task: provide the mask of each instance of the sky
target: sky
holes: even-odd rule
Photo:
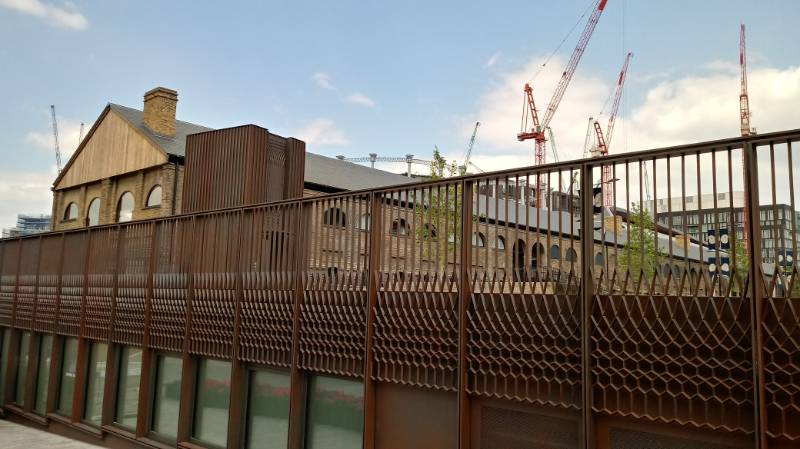
[[[467,1],[337,2],[282,1],[234,2],[141,0],[133,2],[34,0],[0,0],[0,162],[0,227],[13,226],[17,213],[49,213],[56,168],[49,105],[56,104],[64,162],[77,146],[81,121],[89,128],[108,101],[141,109],[143,93],[158,85],[179,91],[178,119],[216,128],[254,123],[277,134],[305,139],[309,151],[331,156],[404,155],[429,159],[435,145],[451,160],[462,158],[476,120],[481,122],[472,161],[485,170],[527,166],[533,163],[533,142],[518,142],[524,82],[532,80],[538,107],[545,107],[583,28],[592,0],[480,2]],[[581,158],[588,116],[599,116],[612,91],[626,51],[634,52],[611,150],[618,153],[738,135],[739,23],[747,24],[750,99],[753,125],[761,132],[800,128],[800,49],[792,33],[800,16],[800,2],[725,0],[688,1],[610,0],[552,123],[560,160]],[[404,165],[382,165],[385,170],[403,171]]]

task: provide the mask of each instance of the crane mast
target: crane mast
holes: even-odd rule
[[[480,123],[479,121],[475,123],[474,129],[469,142],[465,155],[463,165],[459,166],[459,171],[461,175],[465,175],[467,170],[468,166],[473,165],[470,161],[476,138],[476,136]]]
[[[55,105],[51,105],[50,108],[51,108],[52,124],[54,139],[54,147],[56,158],[57,168],[59,174],[62,169],[61,153],[60,151],[58,133]]]
[[[750,114],[747,84],[747,64],[746,51],[745,24],[741,24],[740,29],[740,80],[741,84],[740,97],[740,130],[743,138],[756,133],[750,126]],[[748,206],[746,198],[745,200],[742,213],[743,221],[743,239],[746,251],[748,248]],[[745,192],[747,192],[747,178],[743,172],[743,182]],[[741,155],[743,160],[742,165],[743,171],[745,166],[744,157],[744,150]]]
[[[534,102],[533,89],[530,83],[526,83],[523,90],[524,94],[524,99],[520,134],[517,134],[517,140],[522,141],[535,139],[535,165],[543,165],[546,160],[545,147],[546,137],[545,133],[564,95],[591,37],[608,0],[599,0],[597,7],[592,13],[565,68],[541,120]],[[541,193],[542,187],[541,182],[537,181],[535,191],[535,200],[537,207],[541,200]]]
[[[596,150],[599,156],[604,156],[608,154],[613,133],[615,122],[619,107],[627,72],[633,53],[628,52],[626,56],[618,78],[617,84],[605,134],[603,133],[602,128],[598,120],[594,120],[594,126],[596,137]],[[609,207],[613,205],[613,190],[610,186],[612,173],[611,172],[611,166],[605,165],[602,171],[602,179],[604,194],[604,206]]]

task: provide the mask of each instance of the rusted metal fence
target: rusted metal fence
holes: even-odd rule
[[[182,353],[185,377],[195,369],[198,357],[232,361],[228,446],[244,445],[245,371],[251,365],[285,370],[291,374],[289,447],[302,448],[306,377],[314,373],[362,380],[364,388],[364,447],[421,447],[438,437],[408,428],[405,442],[384,442],[377,429],[406,421],[382,420],[380,402],[384,384],[436,392],[451,400],[454,426],[437,429],[454,448],[602,447],[800,447],[800,279],[796,279],[797,227],[793,153],[799,130],[386,188],[295,200],[0,241],[0,326],[108,343],[144,348],[143,373],[153,370],[153,352]],[[59,418],[52,399],[42,416],[10,400],[14,386],[5,382],[6,412],[36,420],[80,426],[84,394],[77,388],[72,416]],[[127,434],[112,425],[113,400],[106,400],[101,432],[147,443],[149,427],[144,418]],[[177,443],[190,441],[192,380],[182,383]],[[142,375],[138,416],[150,416],[153,378]],[[765,232],[782,245],[773,261],[761,256]],[[646,225],[662,211],[683,219],[664,226]],[[420,419],[439,419],[417,401],[406,410]],[[790,228],[776,226],[780,204],[791,210]],[[117,365],[108,363],[106,394],[113,396]],[[603,168],[610,167],[613,182],[599,185]],[[599,207],[609,188],[615,201],[610,208]],[[11,379],[16,361],[12,353],[4,379]],[[745,192],[746,208],[735,204],[735,192]],[[52,374],[48,387],[54,397],[59,381]],[[775,212],[771,220],[762,218],[764,208]],[[36,378],[36,364],[29,364],[30,379]],[[748,225],[737,237],[740,222]]]

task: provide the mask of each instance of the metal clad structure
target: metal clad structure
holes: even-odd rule
[[[481,448],[773,447],[800,448],[800,291],[797,266],[764,258],[757,242],[740,249],[734,237],[729,250],[685,237],[696,224],[685,221],[667,234],[647,226],[663,205],[644,212],[645,170],[653,176],[649,187],[656,199],[713,194],[713,214],[734,211],[730,198],[719,194],[744,188],[738,173],[745,171],[750,214],[785,201],[795,211],[794,150],[800,137],[798,130],[375,189],[225,208],[231,202],[257,201],[288,181],[259,170],[270,165],[243,150],[219,176],[232,182],[230,192],[205,192],[201,182],[189,187],[191,205],[219,210],[0,241],[0,328],[12,327],[10,347],[18,347],[24,331],[35,331],[29,355],[35,361],[42,334],[51,334],[59,342],[79,336],[77,382],[70,416],[55,412],[59,377],[53,373],[46,384],[52,396],[43,414],[34,409],[36,369],[30,366],[24,404],[13,401],[19,356],[10,352],[3,378],[4,412],[15,419],[30,419],[63,434],[78,430],[113,448],[125,445],[200,447],[194,413],[202,363],[209,360],[230,362],[227,445],[238,448],[248,444],[250,377],[254,369],[282,373],[292,382],[282,390],[289,412],[286,447],[302,448],[309,423],[310,379],[327,375],[356,388],[346,399],[361,415],[363,448],[422,447]],[[108,342],[110,362],[124,346],[143,349],[137,425],[132,430],[114,424],[120,364],[104,363],[106,385],[100,427],[81,419],[89,402],[87,360],[92,342]],[[184,375],[175,389],[177,434],[175,443],[153,442],[150,429],[158,359],[166,354],[179,358]],[[207,151],[230,144],[262,149],[272,136],[254,126],[198,137],[191,147]],[[545,200],[541,210],[531,210],[536,190],[544,185],[579,201]],[[731,214],[707,220],[716,235],[738,218]],[[708,258],[729,259],[728,277],[709,270]],[[622,221],[599,206],[609,188]],[[210,176],[215,168],[187,167],[193,177]],[[749,235],[761,235],[761,221],[748,219]],[[251,164],[253,170],[239,180],[226,177]],[[597,185],[605,168],[617,182]],[[54,367],[64,353],[63,345],[54,344]],[[284,149],[300,152],[302,146],[289,138]],[[247,185],[258,180],[270,187],[260,190]],[[669,202],[665,206],[672,215],[684,213]],[[783,243],[797,255],[797,241]]]

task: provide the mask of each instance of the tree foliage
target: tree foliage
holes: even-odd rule
[[[654,275],[660,266],[660,262],[666,255],[657,247],[655,225],[649,210],[634,206],[628,215],[627,238],[627,244],[618,259],[619,266],[629,272],[632,279],[636,283],[640,276],[650,277]]]

